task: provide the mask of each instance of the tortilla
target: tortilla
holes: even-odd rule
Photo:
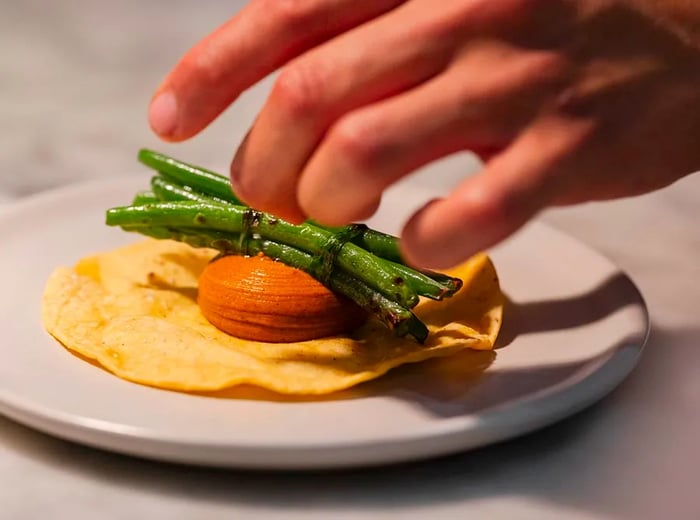
[[[294,343],[264,343],[236,338],[218,330],[203,317],[197,303],[197,284],[200,273],[217,252],[209,249],[196,249],[175,241],[150,239],[82,259],[73,268],[59,267],[48,279],[42,303],[42,318],[47,331],[69,350],[97,363],[114,374],[129,381],[161,388],[184,391],[214,391],[241,385],[253,385],[284,394],[317,395],[332,393],[381,376],[391,369],[400,365],[453,354],[464,349],[492,350],[501,325],[503,300],[494,266],[486,254],[478,254],[448,273],[464,280],[464,287],[454,296],[441,302],[424,300],[413,310],[429,327],[430,335],[423,346],[410,338],[400,338],[378,321],[371,319],[350,335],[329,337]]]

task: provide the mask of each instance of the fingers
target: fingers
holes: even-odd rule
[[[357,108],[395,94],[422,82],[443,70],[452,56],[452,49],[446,39],[437,40],[419,26],[409,32],[404,28],[415,20],[415,5],[408,4],[395,10],[388,16],[375,19],[308,52],[283,69],[253,127],[245,147],[240,148],[231,166],[231,177],[234,190],[251,205],[293,221],[303,219],[303,214],[297,204],[296,187],[299,174],[330,126],[341,116]]]
[[[368,210],[382,191],[403,176],[432,161],[464,149],[474,150],[483,155],[489,155],[505,148],[538,112],[542,99],[549,96],[558,77],[552,74],[540,74],[539,70],[551,70],[557,57],[545,52],[529,51],[525,52],[501,45],[490,45],[471,52],[435,78],[402,94],[350,113],[332,126],[306,166],[299,181],[298,201],[305,214],[314,219],[330,225],[338,225],[367,217]],[[499,62],[502,66],[487,68],[483,63]]]
[[[590,135],[591,129],[589,123],[547,119],[535,124],[507,149],[488,163],[482,172],[466,180],[445,199],[431,202],[413,216],[406,225],[402,234],[402,251],[408,262],[418,266],[437,268],[447,268],[455,265],[472,255],[497,243],[517,230],[564,191],[567,175],[566,166],[571,153]]]
[[[334,36],[394,8],[405,0],[375,0],[371,2],[356,2],[352,0],[254,0],[229,21],[196,45],[183,57],[156,92],[149,109],[149,120],[153,131],[166,140],[179,141],[195,135],[222,112],[243,91],[297,55]]]

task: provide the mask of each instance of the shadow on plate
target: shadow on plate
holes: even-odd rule
[[[506,296],[503,325],[496,343],[496,350],[509,346],[519,335],[573,328],[596,322],[606,317],[634,301],[640,299],[639,293],[628,277],[621,273],[617,273],[589,291],[569,298],[526,302],[514,302]]]

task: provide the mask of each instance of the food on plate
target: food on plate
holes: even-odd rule
[[[427,328],[410,310],[418,303],[421,296],[438,300],[452,296],[461,288],[461,279],[443,274],[412,269],[403,263],[396,238],[358,224],[335,228],[323,227],[311,222],[294,225],[244,205],[232,192],[228,178],[149,150],[140,150],[138,159],[158,172],[151,180],[151,192],[138,193],[131,205],[107,210],[106,224],[155,238],[181,241],[196,247],[210,247],[226,254],[252,255],[261,253],[308,273],[335,292],[344,295],[383,322],[399,336],[409,335],[423,342],[428,334]]]
[[[414,310],[431,332],[423,345],[409,337],[398,337],[377,319],[369,319],[352,333],[299,342],[271,343],[240,339],[219,330],[203,316],[197,303],[198,281],[203,271],[219,252],[209,249],[197,249],[175,241],[149,239],[82,259],[73,268],[59,268],[50,277],[44,295],[43,320],[49,332],[70,350],[92,360],[124,379],[163,388],[190,391],[211,391],[242,384],[250,384],[286,394],[326,394],[378,377],[397,365],[455,353],[466,348],[492,349],[501,321],[501,301],[493,267],[485,255],[478,255],[452,272],[464,280],[464,287],[453,297],[443,302],[424,300]]]
[[[107,210],[107,223],[151,237],[124,247],[86,257],[71,268],[57,268],[47,283],[42,306],[43,320],[48,331],[70,350],[94,361],[124,379],[157,387],[187,391],[213,391],[247,383],[285,394],[325,395],[380,376],[394,367],[468,349],[493,349],[502,319],[502,298],[495,269],[487,255],[479,254],[447,273],[420,272],[401,263],[396,238],[359,225],[331,229],[309,222],[297,226],[244,206],[232,193],[227,178],[147,150],[140,153],[141,160],[156,170],[150,191],[137,194],[131,205]]]
[[[238,338],[277,343],[308,340],[351,332],[362,324],[367,318],[366,312],[349,299],[335,293],[306,273],[260,254],[254,256],[226,255],[209,263],[199,277],[198,300],[200,310],[206,319],[220,330]]]

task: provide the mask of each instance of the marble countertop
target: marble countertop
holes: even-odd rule
[[[0,418],[0,519],[31,520],[51,514],[53,518],[76,520],[98,518],[204,519],[235,518],[311,519],[444,518],[621,519],[700,518],[700,499],[696,490],[700,475],[700,326],[700,175],[693,175],[660,192],[634,199],[547,212],[542,219],[600,250],[630,274],[646,297],[652,318],[652,333],[644,357],[629,379],[601,403],[556,426],[505,444],[442,459],[382,469],[322,474],[251,473],[183,467],[131,459],[59,441]],[[0,0],[0,205],[62,184],[129,173],[137,167],[133,156],[139,147],[151,146],[224,171],[231,154],[264,99],[269,80],[246,94],[203,135],[183,145],[163,145],[150,134],[145,121],[146,105],[153,88],[175,60],[193,41],[240,8],[241,2],[203,3],[192,0],[111,1],[103,0],[59,2]],[[427,189],[447,189],[476,165],[470,157],[455,157],[420,173],[409,182]]]

